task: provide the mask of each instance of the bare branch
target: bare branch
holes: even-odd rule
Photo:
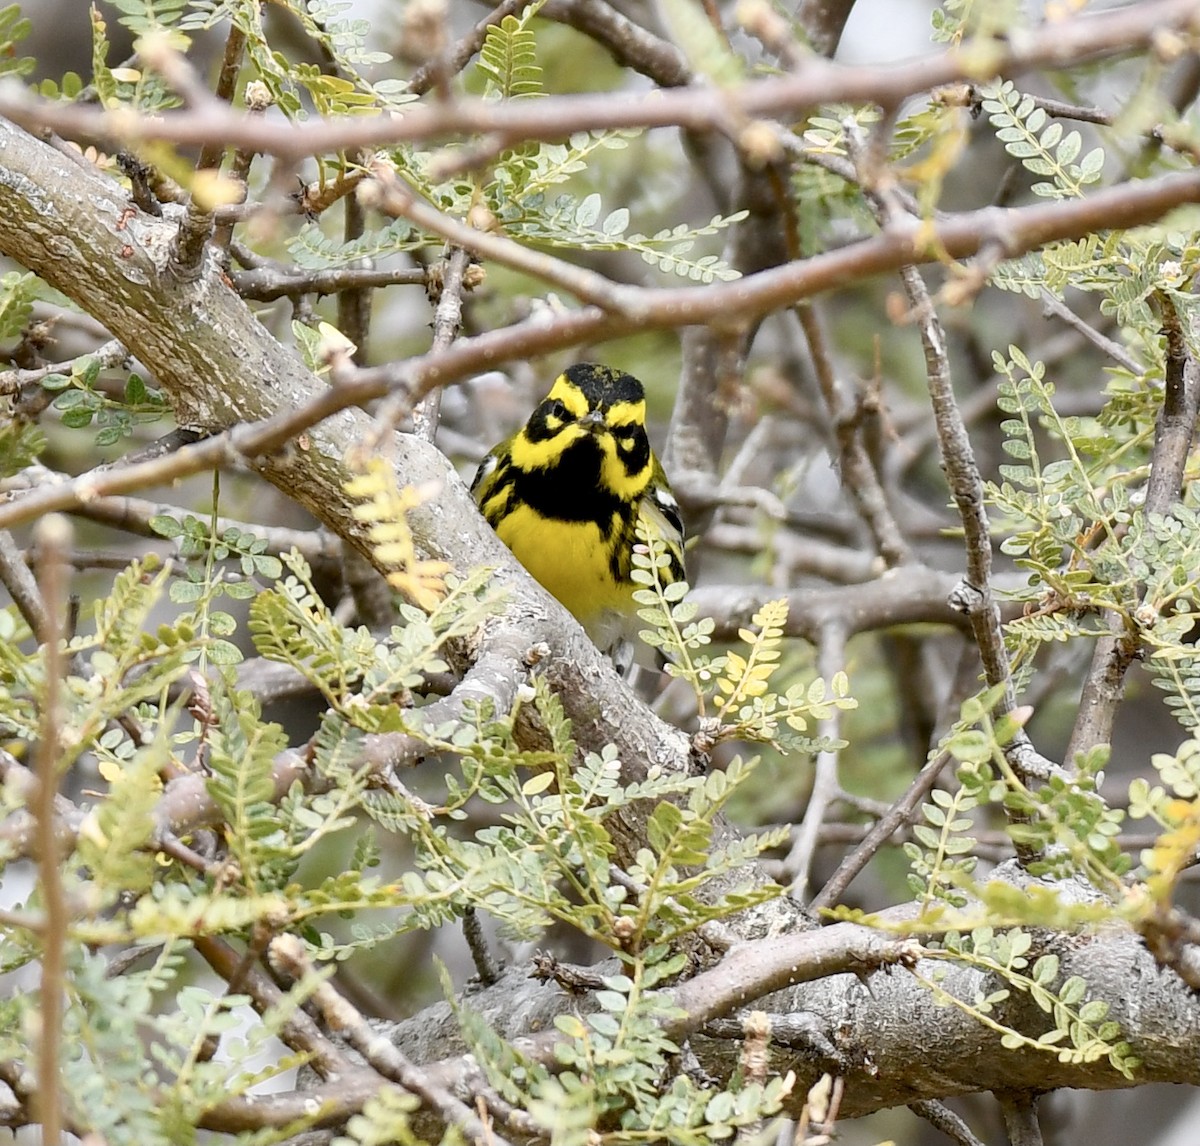
[[[630,68],[665,88],[685,86],[693,81],[693,75],[684,55],[675,45],[654,35],[603,0],[549,0],[540,15],[570,25],[606,48],[617,64]]]
[[[794,118],[820,104],[851,102],[896,106],[909,95],[955,82],[1009,76],[1040,67],[1065,67],[1143,48],[1168,29],[1188,27],[1196,12],[1192,0],[1150,0],[1141,4],[1051,23],[1012,42],[996,42],[986,62],[952,51],[888,68],[847,66],[813,58],[796,74],[750,82],[739,88],[679,88],[662,91],[650,102],[639,93],[611,93],[495,103],[473,100],[446,101],[405,110],[404,116],[335,118],[283,125],[235,113],[211,98],[205,106],[136,121],[85,105],[56,104],[13,90],[0,95],[0,113],[23,125],[96,140],[169,140],[185,146],[217,142],[293,159],[331,151],[369,149],[408,141],[475,134],[493,136],[502,141],[562,139],[577,131],[668,126],[733,133],[749,118],[776,116]]]
[[[42,634],[48,631],[50,619],[35,577],[26,563],[11,534],[6,530],[0,530],[0,582],[8,591],[13,601],[33,633]]]
[[[461,71],[484,43],[488,29],[499,24],[509,16],[516,16],[528,6],[531,0],[501,0],[487,16],[478,22],[472,30],[441,60],[433,61],[418,69],[409,79],[408,91],[419,96],[430,90],[438,83],[444,84],[450,77]]]
[[[145,217],[129,219],[121,232],[112,225],[123,213],[119,190],[99,176],[87,182],[87,202],[111,204],[111,212],[79,211],[64,197],[40,200],[37,209],[17,191],[32,177],[52,197],[54,187],[77,186],[86,178],[56,152],[0,123],[4,160],[14,177],[0,187],[0,205],[15,222],[0,237],[4,250],[105,318],[127,347],[146,363],[172,396],[182,425],[214,428],[246,423],[230,434],[193,445],[152,467],[87,475],[76,484],[32,494],[0,508],[0,529],[103,493],[131,492],[147,482],[168,480],[243,457],[290,490],[296,486],[293,455],[273,453],[296,435],[348,407],[378,398],[392,386],[405,386],[411,401],[480,367],[638,328],[718,321],[728,323],[773,310],[852,279],[928,258],[928,245],[915,222],[847,248],[751,275],[735,283],[660,290],[622,288],[636,303],[621,317],[588,307],[460,341],[440,354],[361,372],[335,387],[316,387],[294,352],[263,343],[258,323],[235,295],[215,279],[192,285],[172,282],[153,261],[173,232],[168,223]],[[950,257],[963,257],[999,234],[1013,254],[1053,239],[1144,222],[1182,202],[1200,200],[1200,171],[1111,189],[1081,201],[1041,204],[1010,211],[987,209],[934,225],[933,238]],[[187,328],[201,297],[213,324],[225,329],[219,344],[168,338],[170,331]],[[100,259],[91,276],[80,275],[58,249],[62,233],[71,233]],[[304,490],[315,499],[314,512],[327,515],[342,498],[321,482]],[[258,386],[246,387],[244,352],[258,345]],[[135,269],[157,288],[129,294],[127,274]],[[354,537],[361,529],[345,514],[339,528]]]
[[[484,1125],[473,1111],[446,1089],[413,1064],[392,1044],[372,1029],[357,1010],[326,981],[316,986],[312,997],[329,1027],[344,1037],[382,1077],[398,1084],[419,1097],[434,1110],[447,1127],[457,1127],[479,1146],[489,1143],[508,1146],[508,1142],[491,1127]],[[273,965],[297,980],[312,976],[313,969],[300,939],[286,934],[275,937],[270,946],[270,957]]]
[[[435,353],[444,349],[457,338],[462,321],[464,278],[470,259],[466,251],[458,247],[453,247],[441,264],[440,289],[434,315],[434,333],[431,348]],[[431,392],[413,408],[414,432],[428,441],[434,441],[439,423],[441,388]],[[377,422],[387,423],[377,415]]]
[[[801,0],[798,10],[798,18],[807,33],[815,51],[826,58],[834,56],[846,23],[853,9],[855,0]]]
[[[1143,374],[1145,368],[1129,355],[1123,347],[1087,323],[1049,291],[1043,290],[1042,299],[1045,312],[1053,315],[1078,332],[1115,362],[1135,376]]]
[[[217,974],[231,985],[231,989],[248,994],[255,1009],[261,1014],[284,1006],[285,994],[267,974],[246,960],[245,956],[221,938],[201,935],[193,940],[196,949]],[[290,1048],[308,1055],[309,1062],[323,1078],[336,1078],[357,1073],[360,1069],[344,1049],[325,1035],[305,1010],[298,1007],[293,1010],[280,1029],[280,1038]]]
[[[839,793],[838,780],[839,752],[835,749],[823,749],[816,754],[813,785],[806,811],[784,863],[783,870],[792,896],[801,902],[805,898],[813,857],[816,850],[820,828]],[[828,681],[845,667],[846,630],[842,624],[830,621],[823,628],[819,639],[817,672],[823,680]],[[828,718],[820,722],[816,731],[817,738],[837,741],[840,734],[840,709],[833,708]]]
[[[270,301],[283,297],[295,297],[302,294],[328,295],[355,288],[376,288],[397,285],[425,285],[426,272],[423,268],[401,267],[390,269],[363,267],[349,267],[313,271],[280,265],[275,267],[263,266],[233,273],[230,277],[238,294],[243,298],[256,301]]]
[[[933,1100],[926,1100],[910,1104],[910,1108],[917,1114],[960,1146],[984,1146],[983,1142],[974,1134],[963,1120],[943,1103]]]
[[[45,923],[42,938],[41,973],[39,991],[40,1027],[38,1043],[37,1106],[45,1142],[59,1142],[64,1120],[60,1059],[63,1031],[68,916],[57,844],[56,809],[64,713],[63,679],[67,667],[62,646],[68,634],[66,626],[68,585],[66,555],[73,537],[69,523],[59,516],[49,516],[40,523],[36,533],[40,556],[39,569],[45,626],[38,634],[45,657],[45,695],[43,699],[36,787],[31,807],[36,824],[39,884]]]
[[[812,589],[795,589],[786,595],[789,612],[784,632],[819,644],[823,626],[832,622],[844,625],[848,637],[860,632],[919,621],[947,624],[962,629],[966,624],[961,614],[949,605],[947,599],[959,580],[953,575],[914,564],[889,571],[875,579],[861,584]],[[689,599],[696,603],[702,615],[713,617],[717,639],[732,639],[764,603],[779,596],[779,591],[765,586],[743,585],[703,585],[693,591]],[[1014,587],[1025,582],[1015,576],[1004,583]],[[1012,606],[1014,616],[1019,608]]]
[[[938,752],[927,761],[904,794],[893,806],[889,812],[878,820],[855,850],[843,860],[830,879],[810,903],[810,910],[816,911],[834,906],[841,898],[849,885],[881,847],[902,827],[912,822],[920,807],[951,759],[947,752]]]
[[[811,304],[794,307],[808,344],[815,372],[840,449],[842,477],[873,537],[879,553],[889,568],[913,561],[913,555],[892,514],[877,471],[863,441],[860,419],[853,400],[847,397],[844,386],[837,377],[818,313]]]
[[[1042,1146],[1043,1138],[1037,1115],[1037,1096],[1030,1094],[1016,1094],[1005,1092],[998,1092],[996,1096],[1000,1105],[1010,1146]]]

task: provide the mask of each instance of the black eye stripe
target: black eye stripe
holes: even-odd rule
[[[649,465],[651,453],[648,437],[643,429],[636,427],[630,432],[621,433],[615,438],[617,454],[627,474],[631,476],[641,473]]]
[[[544,441],[550,439],[575,420],[569,409],[559,399],[547,399],[537,406],[531,415],[523,432],[530,441]]]

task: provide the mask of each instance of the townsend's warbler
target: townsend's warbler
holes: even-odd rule
[[[576,364],[562,373],[520,431],[492,449],[483,461],[472,484],[472,492],[486,519],[526,569],[579,620],[593,641],[602,651],[613,652],[636,637],[639,625],[632,593],[639,587],[630,577],[638,524],[663,543],[669,562],[660,574],[665,583],[683,580],[683,531],[677,503],[649,443],[645,425],[646,409],[643,385],[631,375],[597,364]]]

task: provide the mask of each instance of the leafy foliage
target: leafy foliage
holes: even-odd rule
[[[45,449],[46,441],[44,433],[34,424],[7,418],[0,426],[0,479],[12,477],[34,462]]]
[[[848,694],[849,684],[845,674],[838,673],[828,685],[819,679],[807,684],[791,684],[781,695],[768,687],[781,666],[781,649],[787,616],[787,600],[771,601],[751,618],[758,631],[740,629],[738,637],[748,645],[747,656],[732,650],[714,657],[699,651],[709,645],[714,627],[711,619],[694,620],[697,606],[685,600],[689,587],[686,582],[664,583],[663,573],[670,561],[661,541],[639,528],[640,551],[634,551],[632,579],[644,587],[634,593],[640,618],[653,627],[640,633],[641,639],[670,658],[665,671],[686,681],[695,692],[706,739],[715,744],[725,740],[743,740],[770,744],[786,751],[816,752],[845,746],[828,738],[803,736],[813,724],[828,720],[834,709],[853,710],[857,702]],[[705,716],[710,703],[715,715]]]
[[[533,3],[519,17],[507,15],[498,23],[488,26],[480,54],[478,69],[488,82],[484,97],[496,100],[526,98],[542,94],[541,69],[537,63],[535,35],[528,26],[529,19],[541,5]]]
[[[1086,187],[1100,179],[1104,161],[1104,152],[1100,147],[1094,148],[1076,162],[1082,147],[1082,139],[1078,131],[1064,132],[1061,123],[1052,121],[1044,109],[1038,106],[1033,97],[1018,92],[1010,80],[983,89],[982,106],[1008,153],[1021,161],[1024,167],[1033,174],[1050,177],[1048,181],[1034,183],[1032,189],[1035,194],[1052,199],[1081,197]]]
[[[563,1013],[555,1024],[567,1041],[559,1043],[558,1068],[552,1072],[504,1042],[463,1002],[454,1010],[473,1053],[500,1094],[528,1111],[535,1123],[548,1130],[552,1142],[578,1146],[593,1140],[599,1127],[612,1127],[611,1136],[620,1141],[666,1136],[671,1142],[694,1146],[729,1138],[739,1129],[754,1127],[778,1112],[792,1085],[792,1075],[776,1076],[765,1082],[745,1079],[724,1091],[700,1084],[687,1073],[675,1073],[669,1087],[661,1084],[680,1048],[663,1034],[663,1026],[680,1013],[660,985],[682,972],[686,959],[660,945],[627,962],[620,973],[605,976],[595,995],[596,1008],[584,1016]]]
[[[361,475],[347,483],[347,492],[351,497],[364,499],[355,510],[355,518],[367,525],[376,560],[389,571],[387,577],[389,584],[417,606],[430,612],[444,595],[444,579],[451,567],[446,563],[419,556],[407,515],[432,493],[409,488],[399,489],[394,468],[378,457],[368,460]]]
[[[1076,975],[1054,984],[1059,975],[1059,958],[1050,952],[1029,963],[1034,938],[1020,928],[999,934],[984,926],[966,935],[951,933],[944,938],[944,957],[990,972],[1007,985],[967,1002],[941,988],[937,978],[925,980],[938,1004],[957,1007],[1000,1036],[1001,1045],[1009,1049],[1025,1048],[1050,1053],[1063,1062],[1090,1062],[1103,1059],[1130,1080],[1141,1062],[1127,1042],[1119,1039],[1119,1025],[1106,1019],[1110,1004],[1100,999],[1087,999],[1087,984]],[[1019,1031],[995,1017],[1015,990],[1029,997],[1042,1012],[1052,1017],[1052,1026],[1035,1037]]]
[[[103,364],[93,356],[85,355],[71,363],[71,374],[53,373],[43,378],[42,385],[46,391],[56,394],[52,406],[61,412],[63,424],[71,428],[82,428],[95,423],[99,428],[94,440],[98,447],[108,447],[133,436],[136,426],[161,421],[168,413],[167,404],[158,390],[147,385],[139,374],[129,373],[121,400],[113,400],[97,386]]]
[[[144,636],[147,616],[165,602],[169,571],[151,562],[130,566],[96,614],[96,633],[74,645],[103,663],[113,697],[78,715],[99,722],[69,742],[98,741],[105,714],[134,700],[154,741],[142,748],[106,738],[108,786],[65,867],[86,910],[72,922],[71,944],[164,943],[151,969],[107,980],[101,962],[83,954],[75,967],[68,1030],[105,1063],[103,1084],[80,1081],[79,1102],[104,1104],[112,1119],[77,1110],[75,1117],[124,1141],[171,1142],[208,1107],[258,1080],[242,1067],[254,1047],[276,1030],[307,990],[303,983],[255,1026],[253,1039],[219,1063],[198,1056],[205,1038],[229,1036],[243,999],[176,984],[180,958],[195,937],[270,924],[303,928],[318,959],[343,959],[409,927],[438,925],[470,908],[488,912],[513,934],[532,935],[556,919],[611,948],[625,969],[607,978],[587,1023],[563,1016],[565,1073],[530,1070],[519,1088],[530,1112],[565,1142],[586,1134],[593,1118],[619,1118],[627,1134],[671,1126],[678,1141],[705,1142],[777,1112],[790,1083],[780,1078],[749,1083],[729,1094],[682,1079],[661,1095],[656,1082],[676,1048],[661,1025],[675,1013],[663,986],[685,965],[674,947],[684,935],[780,893],[770,884],[714,887],[782,838],[779,832],[715,844],[713,822],[750,771],[738,762],[708,776],[661,776],[624,784],[615,752],[580,757],[560,704],[538,677],[531,706],[549,741],[545,752],[520,749],[514,733],[524,705],[505,715],[469,707],[460,720],[434,722],[395,701],[425,673],[446,670],[437,653],[444,640],[474,628],[490,607],[483,577],[447,582],[445,596],[428,615],[409,604],[388,641],[341,629],[315,591],[303,561],[292,553],[282,561],[289,575],[251,603],[250,628],[263,652],[305,672],[330,704],[314,744],[314,778],[280,795],[275,777],[287,740],[225,670],[210,672],[195,726],[171,732],[180,713],[166,702],[167,684],[207,642],[188,612],[151,642]],[[222,864],[203,873],[161,864],[160,776],[187,743],[202,751],[227,853]],[[397,730],[458,761],[439,808],[396,790],[369,791],[360,730]],[[351,868],[306,887],[297,864],[321,840],[354,827],[357,810],[410,837],[417,866],[391,885],[365,874],[379,853],[364,839]],[[163,517],[155,524],[205,569],[202,597],[220,581],[212,559],[236,557],[257,574],[269,573],[253,540],[227,530],[219,538],[196,518]],[[651,803],[647,848],[616,875],[606,818]],[[405,1110],[380,1097],[349,1128],[361,1141],[406,1138]],[[173,992],[176,1006],[153,1020],[156,1059],[176,1080],[164,1096],[130,1031],[145,1024],[163,992]],[[402,914],[345,942],[318,927],[325,917],[382,908]],[[450,830],[471,800],[508,807],[503,823],[465,838]],[[37,953],[18,923],[0,933],[2,965],[17,966]],[[475,1038],[489,1071],[513,1054],[475,1024]],[[33,692],[41,688],[37,655],[19,657],[5,646]],[[30,711],[8,729],[30,739],[37,731]],[[124,1017],[104,1032],[93,1026],[115,1005]],[[147,655],[154,658],[132,685],[123,682]],[[745,664],[765,661],[760,648]]]
[[[982,39],[1005,34],[1017,19],[1020,9],[1019,0],[944,0],[940,7],[935,8],[931,15],[932,37],[935,42],[957,44],[977,38]]]
[[[288,250],[297,265],[309,269],[322,269],[348,265],[364,258],[381,258],[386,255],[404,251],[417,250],[429,243],[428,237],[417,234],[406,220],[398,219],[381,228],[368,230],[355,240],[326,237],[317,223],[310,223],[301,228],[289,241]]]
[[[30,20],[22,16],[20,6],[16,4],[9,4],[0,9],[0,75],[25,75],[34,69],[35,61],[30,57],[17,56],[17,45],[28,36],[33,27]]]
[[[447,908],[457,913],[474,906],[498,919],[510,933],[528,938],[558,919],[614,951],[636,953],[652,944],[673,941],[705,924],[778,894],[778,888],[752,885],[711,898],[700,894],[708,884],[743,867],[747,859],[779,841],[775,832],[713,849],[712,823],[749,770],[738,762],[708,777],[665,776],[622,786],[616,751],[579,758],[559,703],[539,681],[535,686],[535,709],[552,742],[550,750],[532,754],[517,747],[514,736],[515,713],[499,721],[484,709],[474,711],[468,724],[428,727],[419,718],[405,727],[434,747],[459,753],[462,780],[448,777],[445,802],[435,809],[409,798],[375,794],[366,809],[385,826],[411,836],[421,874],[409,872],[402,881],[425,927],[444,921]],[[649,847],[640,852],[624,880],[613,877],[613,845],[604,819],[647,799],[658,802],[649,825]],[[511,808],[504,825],[486,829],[468,841],[457,840],[437,821],[444,816],[453,821],[472,798]]]

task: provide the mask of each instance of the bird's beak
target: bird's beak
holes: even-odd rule
[[[593,410],[579,420],[579,424],[590,431],[604,428],[605,424],[604,413],[599,410]]]

